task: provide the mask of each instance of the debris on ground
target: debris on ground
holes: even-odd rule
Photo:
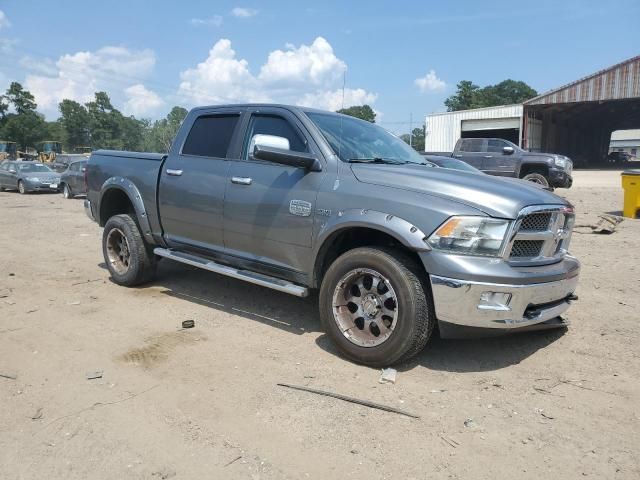
[[[573,229],[579,233],[589,233],[577,230],[583,228],[591,228],[591,233],[598,234],[604,234],[606,235],[614,233],[616,228],[620,223],[624,221],[624,217],[617,216],[613,215],[604,214],[598,216],[599,220],[596,224],[589,224],[575,225]]]
[[[38,420],[43,418],[43,412],[42,414],[43,408],[41,407],[36,410],[36,412],[31,417],[32,420]]]
[[[87,381],[88,380],[97,379],[102,378],[103,375],[103,371],[93,371],[95,372],[90,372],[86,374]]]
[[[227,467],[234,463],[242,458],[241,454],[240,456],[237,457],[230,461],[226,464],[225,463],[224,467]]]
[[[473,419],[469,418],[464,421],[464,426],[468,428],[475,428],[477,425]]]
[[[193,320],[184,320],[182,323],[182,328],[184,329],[193,328],[195,325],[195,321]]]
[[[276,384],[280,386],[316,394],[326,396],[376,409],[398,414],[414,418],[420,418],[419,416],[396,408],[384,405],[339,394],[307,387],[281,383]]]
[[[392,368],[384,368],[386,369],[382,369],[380,378],[379,379],[379,383],[384,384],[384,383],[388,383],[395,384],[396,382],[397,370],[396,370]]]
[[[75,306],[80,305],[81,302],[79,301],[74,301],[67,304],[68,305]]]
[[[17,378],[17,376],[16,375],[6,374],[0,373],[0,377],[1,377],[9,379],[16,380]]]

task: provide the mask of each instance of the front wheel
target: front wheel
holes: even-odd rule
[[[549,188],[549,184],[548,180],[544,175],[537,173],[531,173],[524,176],[523,179],[524,180],[539,184],[545,188]]]
[[[107,222],[104,228],[102,245],[104,258],[112,279],[117,284],[125,286],[135,286],[150,281],[156,273],[156,260],[151,248],[146,244],[134,219],[130,215],[122,214],[111,217]]]
[[[66,199],[73,199],[74,197],[74,196],[68,184],[64,184],[63,187],[63,197]]]
[[[27,192],[26,188],[23,181],[19,179],[18,183],[17,188],[18,186],[18,192],[21,194],[26,194]]]
[[[408,359],[422,350],[428,341],[435,324],[435,315],[429,286],[424,282],[427,276],[413,260],[401,251],[365,247],[351,250],[339,257],[327,270],[320,289],[320,316],[324,329],[332,338],[344,356],[356,362],[374,367],[385,367]]]

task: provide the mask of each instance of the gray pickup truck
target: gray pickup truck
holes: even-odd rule
[[[506,140],[497,138],[460,138],[456,144],[452,156],[465,162],[490,175],[519,178],[537,183],[546,188],[570,188],[572,184],[572,175],[573,163],[568,157],[556,154],[529,152]]]
[[[419,154],[381,127],[347,116],[299,107],[272,105],[234,105],[196,108],[188,114],[168,155],[98,150],[91,155],[87,169],[88,196],[85,202],[86,213],[103,228],[103,254],[113,281],[126,287],[152,280],[159,258],[165,258],[301,297],[307,296],[311,289],[319,289],[319,314],[323,327],[346,357],[361,364],[384,366],[404,361],[424,348],[436,324],[443,336],[456,336],[461,330],[512,331],[566,325],[560,316],[573,300],[581,265],[568,251],[574,216],[573,208],[565,200],[536,186],[447,169],[429,168]]]

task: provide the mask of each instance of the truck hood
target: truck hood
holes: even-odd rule
[[[412,191],[443,198],[470,206],[493,217],[514,219],[523,208],[528,206],[553,204],[570,205],[565,200],[554,194],[523,181],[516,181],[486,175],[441,168],[431,168],[419,165],[390,165],[352,164],[351,168],[355,176],[360,182]]]

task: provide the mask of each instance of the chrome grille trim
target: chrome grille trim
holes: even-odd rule
[[[573,208],[563,205],[543,205],[527,207],[522,210],[513,224],[509,233],[508,240],[504,253],[503,258],[513,265],[524,266],[544,265],[561,261],[568,252],[571,234],[575,218]],[[542,229],[540,220],[543,214],[549,215],[549,220],[546,228]],[[540,242],[538,251],[531,247],[535,244],[528,242]],[[531,256],[523,256],[524,252]]]

